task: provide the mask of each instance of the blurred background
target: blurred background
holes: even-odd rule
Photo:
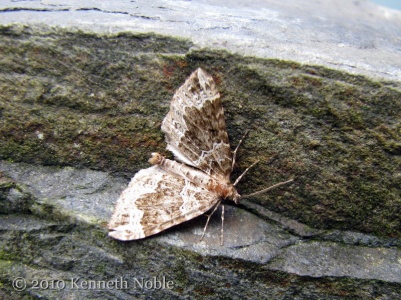
[[[372,0],[370,1],[380,5],[385,6],[389,8],[400,10],[401,10],[401,1],[399,0]]]

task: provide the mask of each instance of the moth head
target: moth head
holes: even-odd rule
[[[239,193],[237,191],[234,186],[231,186],[229,190],[229,192],[227,196],[227,199],[229,199],[235,202],[235,204],[238,204],[241,197]]]

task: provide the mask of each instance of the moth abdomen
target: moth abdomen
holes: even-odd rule
[[[160,154],[155,152],[155,153],[150,154],[152,155],[151,158],[149,158],[148,162],[153,165],[157,165],[161,164],[162,161],[164,157]]]

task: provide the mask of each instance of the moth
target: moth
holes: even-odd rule
[[[174,94],[169,111],[162,123],[161,128],[165,135],[168,149],[174,154],[176,161],[168,159],[157,153],[153,153],[149,161],[153,166],[139,171],[132,179],[128,186],[122,193],[117,201],[114,212],[108,225],[110,237],[124,241],[140,239],[156,234],[168,228],[194,218],[212,210],[208,217],[203,233],[202,238],[211,216],[223,200],[229,200],[239,203],[240,199],[263,193],[275,187],[292,181],[283,182],[249,195],[241,197],[235,187],[239,181],[249,168],[232,184],[230,180],[230,175],[235,164],[235,159],[239,144],[235,150],[231,152],[220,95],[213,79],[204,69],[199,68],[194,71],[180,88]],[[223,242],[224,205],[222,208],[221,245]]]

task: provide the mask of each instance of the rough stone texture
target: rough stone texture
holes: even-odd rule
[[[364,1],[285,1],[238,1],[225,8],[223,1],[192,1],[69,1],[0,1],[0,143],[0,229],[0,298],[11,299],[54,298],[75,299],[186,298],[248,298],[398,299],[401,291],[401,221],[399,217],[401,209],[401,83],[401,13],[381,8]],[[201,217],[148,239],[127,243],[109,240],[105,227],[116,199],[134,173],[147,165],[148,154],[157,150],[167,155],[160,126],[174,91],[197,66],[205,68],[214,76],[222,95],[229,135],[234,146],[246,129],[251,131],[242,148],[236,176],[256,159],[262,160],[238,186],[244,194],[293,176],[297,180],[291,185],[242,203],[239,207],[226,206],[225,246],[219,247],[220,219],[216,214],[203,242],[198,241],[206,217]],[[107,281],[122,278],[130,283],[127,289],[77,289],[70,279]],[[173,289],[142,289],[134,285],[136,279],[151,279],[155,276],[173,281]],[[41,280],[60,280],[67,285],[63,287],[32,289],[32,280]],[[16,292],[10,284],[15,277],[26,278],[29,288],[23,292]]]
[[[146,33],[153,32],[165,35],[181,37],[191,40],[194,48],[210,47],[214,49],[227,50],[243,55],[265,58],[277,58],[311,64],[324,65],[356,74],[366,74],[380,78],[400,80],[401,75],[400,44],[401,12],[380,7],[367,1],[330,0],[326,1],[313,0],[287,1],[274,0],[232,1],[228,4],[223,0],[167,1],[160,0],[152,1],[115,1],[99,0],[78,1],[46,0],[48,1],[32,0],[21,1],[1,0],[0,7],[2,12],[1,24],[8,24],[16,22],[20,24],[46,24],[101,33],[139,32]]]
[[[2,210],[8,213],[0,215],[1,241],[0,281],[4,284],[1,296],[27,299],[39,297],[54,299],[93,299],[97,297],[104,299],[129,299],[133,296],[141,298],[170,299],[191,297],[211,299],[222,297],[237,299],[245,297],[263,299],[294,297],[304,298],[315,297],[329,299],[344,297],[369,299],[372,295],[396,299],[401,291],[401,253],[399,240],[379,238],[354,232],[329,230],[314,230],[314,234],[304,235],[299,226],[284,219],[277,224],[263,220],[263,216],[270,215],[273,220],[275,214],[257,205],[259,217],[243,209],[226,206],[225,245],[219,246],[220,218],[214,218],[203,241],[199,241],[206,218],[201,217],[166,231],[161,235],[143,240],[123,243],[108,238],[104,226],[111,214],[114,201],[126,183],[103,172],[70,168],[46,167],[4,162],[0,163],[0,171],[10,176],[1,178],[0,185]],[[174,282],[172,289],[142,289],[135,280],[150,280],[155,277]],[[84,281],[112,281],[120,278],[128,285],[107,289],[95,288],[91,289],[85,288]],[[27,289],[22,292],[12,291],[12,280],[20,277],[27,281]],[[36,280],[42,280],[49,288],[33,288]],[[24,210],[14,211],[17,203],[25,203]]]

